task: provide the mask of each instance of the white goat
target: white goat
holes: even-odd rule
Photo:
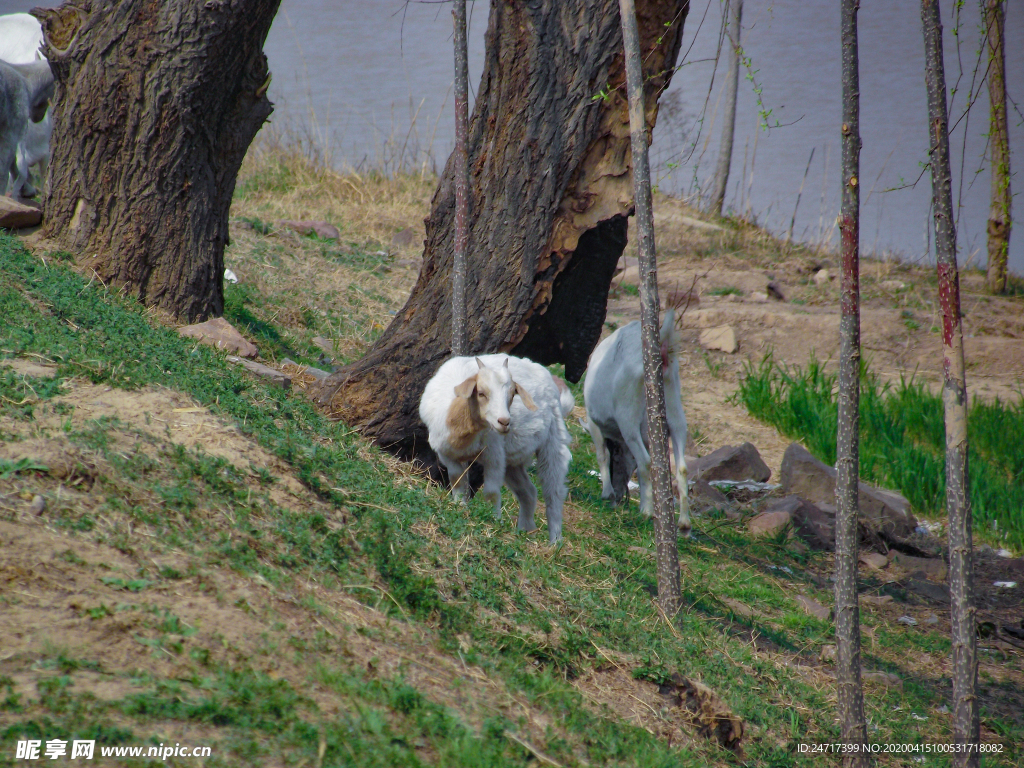
[[[39,122],[43,120],[54,88],[54,81],[48,61],[42,60],[28,64],[14,65],[0,61],[0,177],[5,192],[9,173],[13,181],[12,194],[17,197],[27,176],[27,170],[20,167],[17,162],[18,151],[30,121]]]
[[[518,529],[526,531],[534,530],[537,492],[526,471],[535,456],[545,501],[549,540],[553,543],[562,538],[562,509],[567,492],[566,477],[571,456],[569,450],[570,436],[563,420],[575,405],[571,392],[538,363],[502,354],[476,357],[454,357],[443,364],[426,386],[420,402],[419,414],[429,431],[429,444],[447,467],[454,495],[464,504],[468,497],[467,469],[478,460],[484,469],[483,497],[493,501],[496,517],[501,518],[501,486],[506,483],[519,501]]]
[[[27,13],[0,14],[0,60],[10,63],[28,63],[42,57],[39,50],[44,38],[40,22],[34,17]]]
[[[627,482],[635,467],[639,476],[641,513],[647,516],[653,516],[653,492],[650,473],[650,461],[640,322],[636,321],[619,329],[599,344],[590,357],[584,388],[584,394],[589,430],[593,439],[603,487],[602,498],[618,501],[629,496]],[[679,528],[688,534],[691,526],[689,515],[687,475],[684,453],[687,437],[687,426],[682,404],[674,310],[668,310],[660,330],[661,354],[668,426],[675,466],[675,478],[678,488]],[[614,453],[616,466],[611,466]]]
[[[16,150],[16,167],[11,167],[10,172],[14,180],[13,196],[18,197],[22,191],[28,196],[35,194],[35,190],[28,180],[30,168],[38,163],[41,178],[45,179],[50,156],[49,145],[53,127],[51,112],[47,110],[42,120],[37,122],[30,121]],[[27,64],[44,59],[40,50],[43,41],[43,32],[39,21],[28,13],[17,13],[0,16],[0,61],[12,64]],[[5,173],[4,167],[0,165],[0,174]]]

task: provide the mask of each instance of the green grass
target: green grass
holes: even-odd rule
[[[505,520],[497,525],[486,502],[457,506],[439,489],[395,479],[387,464],[344,425],[330,422],[299,397],[262,385],[227,363],[221,355],[153,324],[137,306],[53,262],[46,266],[0,235],[0,355],[41,354],[57,363],[57,375],[44,393],[38,381],[0,376],[5,419],[28,419],[73,376],[125,390],[156,383],[185,392],[291,466],[294,475],[320,498],[318,508],[295,510],[273,501],[274,476],[160,440],[110,419],[97,419],[62,435],[96,459],[95,509],[51,497],[45,521],[75,537],[114,546],[138,567],[111,571],[99,580],[117,596],[84,601],[76,610],[91,622],[126,621],[148,657],[175,665],[173,678],[135,669],[105,669],[84,650],[49,653],[35,704],[17,696],[12,682],[0,679],[0,766],[18,738],[96,738],[101,744],[155,743],[170,723],[202,727],[218,747],[210,764],[519,766],[538,762],[506,733],[529,734],[527,722],[493,712],[472,726],[454,702],[476,695],[474,682],[440,700],[419,689],[405,672],[380,674],[372,662],[349,662],[348,633],[384,643],[395,628],[413,627],[456,663],[478,672],[546,721],[536,746],[561,765],[688,766],[812,766],[820,762],[797,752],[797,744],[838,738],[829,686],[812,684],[789,668],[793,661],[813,666],[823,645],[835,642],[831,625],[803,614],[792,598],[800,591],[828,604],[829,593],[809,571],[823,564],[782,537],[751,540],[744,527],[715,510],[697,519],[694,538],[680,541],[685,610],[671,627],[657,613],[652,527],[636,508],[613,509],[602,502],[591,449],[575,423],[566,544],[552,548],[514,530],[513,498],[505,493]],[[243,657],[223,638],[185,624],[180,610],[157,606],[157,595],[220,594],[217,581],[228,572],[246,578],[297,611],[337,623],[331,608],[303,588],[349,593],[382,613],[388,625],[298,636],[271,615],[261,650]],[[589,698],[576,684],[591,675],[612,674],[623,665],[625,679],[663,682],[677,672],[707,684],[749,728],[742,761],[706,739],[673,744]],[[926,628],[897,631],[866,614],[863,623],[877,630],[868,661],[908,681],[903,691],[871,692],[866,702],[873,741],[943,741],[943,715],[915,721],[912,712],[933,712],[948,696],[944,684],[916,671],[908,660],[915,653],[947,654],[949,641]],[[130,692],[100,702],[79,681],[85,672],[130,686]],[[1020,719],[990,713],[986,721],[1013,745],[1024,733]],[[256,662],[286,659],[306,676],[270,677]],[[339,699],[339,710],[328,715],[312,693],[314,687]],[[757,617],[741,618],[722,601],[728,598],[756,608]],[[86,560],[62,544],[60,560],[82,569]],[[288,339],[290,330],[268,323],[268,338]],[[32,473],[11,469],[7,482],[30,482]],[[248,613],[259,607],[240,597],[227,605]],[[173,566],[153,559],[173,552]],[[252,292],[242,306],[263,300]]]
[[[708,294],[714,296],[726,296],[730,295],[743,296],[744,292],[739,288],[732,286],[715,288],[708,291]]]
[[[944,516],[945,506],[944,442],[945,438],[942,398],[929,392],[922,382],[902,378],[897,385],[883,384],[863,366],[860,387],[860,473],[863,480],[899,490],[909,500],[914,510],[929,516]],[[1024,440],[1024,398],[1019,397],[1015,403],[973,401],[968,413],[969,489],[975,529],[994,539],[1024,548],[1024,482]],[[814,455],[829,465],[835,464],[837,412],[835,376],[813,359],[806,368],[780,366],[768,355],[757,365],[747,365],[737,396],[752,415],[776,427],[783,434],[802,441]]]

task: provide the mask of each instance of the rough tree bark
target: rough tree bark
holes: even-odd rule
[[[734,138],[740,54],[741,50],[741,25],[743,0],[727,0],[728,23],[727,23],[729,66],[726,79],[725,106],[723,121],[722,138],[709,211],[716,216],[721,216],[729,177]]]
[[[145,303],[189,321],[221,314],[223,307],[223,250],[228,241],[228,213],[238,170],[252,139],[273,109],[266,95],[270,77],[262,46],[281,0],[214,0],[202,4],[185,0],[76,0],[57,9],[35,9],[45,33],[45,51],[57,80],[49,192],[44,201],[46,214],[44,234],[80,256],[80,261],[105,281],[125,287]]]
[[[617,0],[492,0],[486,40],[485,65],[468,134],[471,185],[468,261],[472,279],[467,292],[469,347],[478,352],[507,351],[545,364],[564,362],[567,379],[578,382],[602,330],[611,278],[626,241],[626,218],[632,209],[629,128]],[[393,452],[436,466],[416,411],[424,385],[449,352],[455,161],[449,157],[426,222],[427,240],[420,276],[404,308],[364,358],[339,370],[325,382],[318,399],[332,413]],[[637,10],[648,89],[645,102],[647,125],[655,123],[658,98],[667,85],[678,53],[687,0],[642,0]]]
[[[988,238],[988,252],[987,283],[989,291],[996,294],[1005,293],[1007,289],[1007,264],[1012,223],[1011,210],[1012,197],[1010,185],[1010,158],[1006,103],[1004,36],[1005,25],[1004,0],[986,0],[984,8],[989,60],[988,85],[990,108],[991,205],[987,230]]]
[[[835,572],[835,614],[838,664],[837,675],[837,700],[843,742],[853,746],[868,743],[861,682],[859,611],[857,592],[858,532],[860,320],[859,305],[859,155],[861,144],[859,129],[859,63],[857,13],[860,0],[841,0],[842,95],[842,207],[840,217],[842,274],[839,370],[836,491],[837,503]],[[851,750],[844,755],[844,765],[857,767],[870,765],[869,753]]]
[[[454,51],[455,73],[454,79],[455,101],[455,126],[456,142],[454,151],[455,167],[455,190],[456,204],[453,266],[451,352],[455,357],[469,354],[466,324],[466,304],[469,176],[468,169],[468,59],[466,19],[466,0],[454,0],[453,16],[454,20]]]
[[[967,402],[955,227],[952,201],[947,108],[942,42],[942,29],[938,0],[921,0],[925,50],[925,70],[928,99],[930,151],[939,300],[942,322],[944,384],[943,388],[946,440],[946,495],[950,567],[951,627],[953,654],[953,737],[956,744],[977,746],[979,742],[979,715],[976,697],[977,677],[976,614],[973,594],[971,509],[968,492]],[[955,753],[954,766],[978,766],[977,751]]]
[[[649,135],[646,128],[641,53],[634,0],[619,0],[626,68],[634,191],[641,285],[641,330],[646,412],[651,463],[651,479],[655,512],[656,564],[659,604],[667,617],[674,617],[682,604],[678,552],[678,538],[668,456],[668,435],[660,336],[659,308],[651,183],[648,153]]]

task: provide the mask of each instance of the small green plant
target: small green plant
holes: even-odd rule
[[[745,294],[741,289],[733,286],[729,286],[725,287],[721,287],[712,289],[708,291],[708,294],[714,296],[724,296],[733,295],[741,297]]]
[[[913,313],[908,310],[902,310],[900,316],[901,321],[909,331],[916,331],[921,327],[919,322],[915,318]]]
[[[721,378],[721,373],[723,365],[722,361],[714,359],[707,351],[702,350],[702,358],[712,377],[716,379]]]

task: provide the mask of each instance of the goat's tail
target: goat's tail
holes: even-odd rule
[[[568,416],[575,407],[575,399],[567,385],[559,376],[551,375],[559,391],[559,402],[561,411],[563,418]]]
[[[678,333],[675,324],[675,308],[669,308],[665,313],[662,325],[660,331],[660,342],[663,365],[667,365],[668,359],[671,356],[678,353],[679,345]]]

